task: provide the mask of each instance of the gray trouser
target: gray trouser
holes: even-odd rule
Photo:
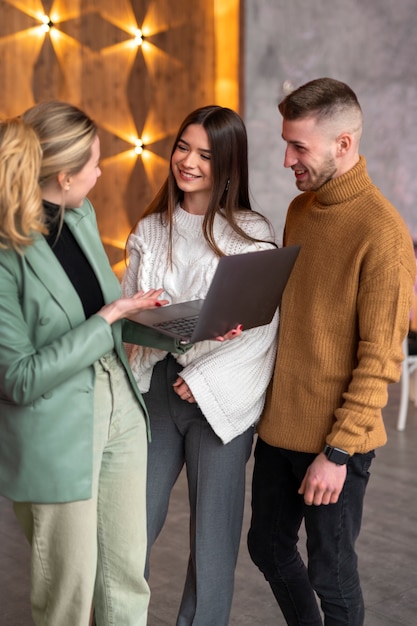
[[[165,523],[171,491],[185,462],[187,474],[190,506],[190,557],[182,600],[176,626],[228,626],[234,586],[234,574],[238,553],[242,526],[245,490],[245,467],[251,451],[254,428],[249,429],[225,446],[216,435],[197,406],[182,400],[171,388],[181,369],[171,355],[155,366],[150,390],[144,397],[150,414],[152,438],[148,453],[147,507],[148,521],[148,570],[150,549]]]

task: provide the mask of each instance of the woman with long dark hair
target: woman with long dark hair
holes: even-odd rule
[[[130,347],[130,362],[150,413],[152,439],[148,453],[147,509],[148,521],[148,555],[165,522],[170,494],[184,464],[187,472],[190,507],[190,556],[184,591],[177,622],[178,626],[227,626],[231,607],[235,572],[242,526],[245,486],[245,466],[251,452],[254,428],[262,409],[274,362],[277,321],[276,316],[271,324],[243,332],[237,331],[235,340],[222,342],[206,341],[197,343],[183,355],[135,346]],[[192,112],[181,125],[173,145],[168,178],[133,230],[127,244],[129,263],[123,282],[125,295],[130,295],[150,284],[157,284],[164,289],[163,297],[173,303],[204,298],[221,256],[253,251],[274,246],[272,228],[264,217],[251,209],[248,187],[247,137],[243,121],[235,111],[219,106],[207,106]]]

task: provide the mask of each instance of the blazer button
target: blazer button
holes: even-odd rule
[[[41,317],[39,321],[40,325],[46,325],[51,322],[49,317]]]
[[[49,391],[42,395],[42,396],[44,399],[48,399],[52,397],[53,394],[52,391]]]

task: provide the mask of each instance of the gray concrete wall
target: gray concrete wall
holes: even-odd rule
[[[250,182],[254,205],[272,220],[280,240],[288,203],[297,192],[292,172],[283,168],[284,144],[281,138],[281,118],[276,105],[282,97],[286,85],[298,86],[314,78],[328,76],[347,82],[356,93],[363,109],[365,121],[361,153],[366,157],[369,172],[374,182],[398,209],[404,218],[413,237],[417,239],[417,64],[417,0],[292,0],[245,0],[245,98],[245,119],[248,131],[250,158]]]

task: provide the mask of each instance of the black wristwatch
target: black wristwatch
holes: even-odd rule
[[[334,463],[338,465],[342,465],[347,464],[350,455],[345,451],[341,449],[334,447],[330,446],[326,444],[326,445],[323,451],[327,458]]]

